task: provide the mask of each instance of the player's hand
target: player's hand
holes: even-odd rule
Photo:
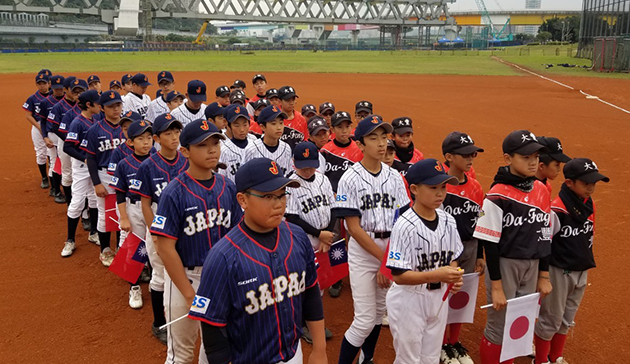
[[[486,263],[484,259],[477,259],[476,262],[474,272],[479,273],[479,275],[483,275],[485,270]]]
[[[455,294],[460,291],[463,286],[463,277],[462,280],[453,284],[453,285],[450,292],[452,293],[450,294]]]
[[[334,233],[329,231],[322,230],[320,233],[319,238],[320,243],[330,246],[333,243]]]
[[[502,310],[503,309],[507,306],[507,300],[503,291],[503,289],[494,289],[494,287],[491,291],[492,303],[494,309],[498,311]]]
[[[99,184],[94,186],[95,192],[98,197],[105,198],[108,194],[107,190],[105,188],[102,184]]]
[[[130,222],[128,218],[125,219],[121,218],[120,223],[120,229],[124,231],[129,232],[131,231],[131,226]]]
[[[459,269],[458,267],[448,266],[444,266],[439,268],[435,271],[437,275],[437,281],[447,283],[456,283],[462,280],[462,278],[464,271]]]
[[[308,364],[328,364],[328,362],[327,355],[325,350],[313,350],[310,355],[309,357]]]
[[[538,279],[537,288],[537,292],[539,292],[541,296],[541,298],[543,298],[549,294],[550,294],[552,290],[552,286],[548,277],[542,277],[544,278],[539,277]]]
[[[47,137],[43,138],[43,139],[45,143],[47,148],[52,148],[54,147],[54,143]]]
[[[387,277],[384,275],[379,271],[377,274],[377,283],[380,288],[385,288],[383,289],[390,287],[391,283],[391,282],[388,277]]]

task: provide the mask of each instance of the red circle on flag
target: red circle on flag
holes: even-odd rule
[[[467,306],[468,302],[469,304],[470,297],[467,292],[461,291],[454,295],[450,298],[449,305],[451,309],[458,310],[463,308]]]
[[[512,340],[517,340],[521,338],[528,332],[529,328],[529,320],[526,316],[521,316],[514,320],[510,328],[510,336]]]

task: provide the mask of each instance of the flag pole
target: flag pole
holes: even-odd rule
[[[186,318],[188,317],[188,314],[186,314],[182,316],[159,327],[160,330],[162,330],[167,327]]]

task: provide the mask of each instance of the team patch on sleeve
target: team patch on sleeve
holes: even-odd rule
[[[77,140],[78,136],[78,134],[74,132],[69,132],[71,133],[68,133],[67,139],[72,140]]]
[[[114,172],[116,169],[117,164],[115,163],[109,163],[108,167],[108,171],[110,172]]]
[[[208,307],[209,302],[210,304],[210,299],[202,296],[196,295],[192,303],[190,310],[190,312],[193,312],[198,313],[204,315],[206,314]]]
[[[117,184],[119,180],[119,178],[117,177],[112,176],[111,179],[111,183],[109,184],[113,185],[117,185]]]
[[[162,229],[164,228],[167,218],[164,216],[158,215],[154,215],[154,219],[153,219],[151,227],[153,228]]]
[[[130,187],[131,189],[140,190],[142,183],[143,182],[137,179],[130,179]]]

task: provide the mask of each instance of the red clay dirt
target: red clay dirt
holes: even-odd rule
[[[475,167],[481,183],[487,189],[501,160],[501,140],[511,130],[526,128],[537,134],[560,137],[569,156],[593,158],[612,182],[599,185],[595,198],[598,209],[595,245],[597,268],[590,272],[589,285],[577,318],[577,327],[570,333],[565,355],[571,364],[614,362],[629,355],[630,310],[626,268],[630,248],[626,241],[630,208],[630,191],[624,186],[630,179],[630,161],[625,155],[628,148],[630,115],[534,76],[512,77],[267,73],[267,78],[273,87],[290,84],[298,90],[300,104],[332,101],[339,110],[351,111],[356,102],[365,99],[374,102],[376,112],[388,120],[402,115],[414,119],[416,145],[426,156],[440,158],[441,141],[450,131],[467,131],[486,151],[477,158]],[[67,260],[60,257],[66,233],[65,205],[56,205],[45,190],[41,190],[30,137],[30,127],[20,106],[35,89],[32,74],[2,75],[3,87],[0,92],[4,113],[5,146],[0,153],[4,175],[0,192],[0,225],[4,256],[0,269],[0,286],[3,290],[0,308],[0,363],[163,363],[166,349],[150,334],[151,314],[147,285],[143,285],[144,308],[136,311],[127,306],[128,285],[105,269],[98,260],[98,248],[88,243],[86,232],[78,231],[77,251]],[[339,299],[332,299],[326,294],[324,301],[327,325],[336,335],[328,344],[329,363],[336,363],[342,336],[354,316],[348,281]],[[559,81],[575,86],[630,110],[630,82],[624,80],[558,77]],[[249,80],[250,73],[224,73],[176,72],[177,90],[184,91],[188,80],[195,78],[206,81],[210,100],[215,88],[239,78]],[[486,314],[478,309],[474,324],[464,326],[461,339],[478,363],[478,348]],[[394,355],[390,331],[384,328],[374,361],[381,364],[393,363]],[[104,86],[112,79],[120,79],[121,73],[100,73]],[[477,304],[485,304],[482,287]],[[518,364],[530,363],[531,359],[520,358]],[[554,187],[556,196],[561,182],[556,180]],[[156,94],[153,85],[148,94]]]

